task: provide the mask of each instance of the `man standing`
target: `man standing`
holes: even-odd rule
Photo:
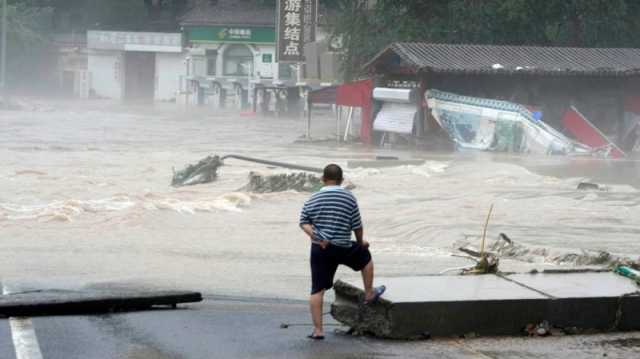
[[[310,309],[315,331],[308,337],[314,339],[324,339],[322,317],[323,297],[326,290],[332,288],[334,276],[339,264],[345,265],[356,271],[361,271],[365,290],[364,304],[376,302],[385,290],[384,286],[373,288],[374,267],[369,248],[369,243],[363,240],[363,228],[357,202],[353,194],[340,186],[343,181],[342,169],[337,165],[331,164],[325,167],[322,179],[324,186],[320,191],[312,195],[310,199],[305,203],[300,216],[300,226],[311,240],[311,251],[310,260],[312,276],[312,286],[310,300]],[[355,232],[356,242],[351,240],[351,231]]]

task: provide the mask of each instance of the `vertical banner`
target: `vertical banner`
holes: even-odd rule
[[[317,12],[318,10],[318,0],[303,0],[304,4],[304,42],[305,44],[316,41]]]
[[[278,62],[304,62],[303,52],[304,44],[304,10],[305,0],[278,0],[278,25],[277,48]]]

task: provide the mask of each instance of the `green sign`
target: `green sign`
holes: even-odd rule
[[[240,42],[249,43],[276,43],[275,29],[266,27],[189,27],[185,31],[188,41],[204,43],[236,43]]]

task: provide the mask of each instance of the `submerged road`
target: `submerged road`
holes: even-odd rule
[[[441,339],[408,342],[379,340],[336,333],[331,329],[345,329],[337,326],[327,326],[327,338],[323,343],[305,338],[310,329],[306,303],[291,301],[211,298],[200,304],[185,306],[177,310],[159,310],[92,316],[37,317],[32,320],[42,357],[49,359],[93,358],[98,359],[126,358],[130,359],[207,358],[346,358],[354,359],[369,358],[450,358],[454,359],[523,358],[636,358],[640,355],[640,333],[534,338],[509,338]],[[0,319],[0,358],[33,359],[33,356],[16,356],[14,337],[8,319]],[[280,328],[280,323],[295,323],[287,329]],[[336,325],[330,319],[327,324]]]

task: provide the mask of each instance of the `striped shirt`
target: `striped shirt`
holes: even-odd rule
[[[320,240],[327,240],[336,246],[350,247],[352,242],[351,239],[351,232],[362,227],[360,214],[357,202],[352,193],[339,186],[325,186],[318,192],[312,195],[305,203],[300,216],[300,225],[307,224],[313,225],[314,235],[315,239]]]

